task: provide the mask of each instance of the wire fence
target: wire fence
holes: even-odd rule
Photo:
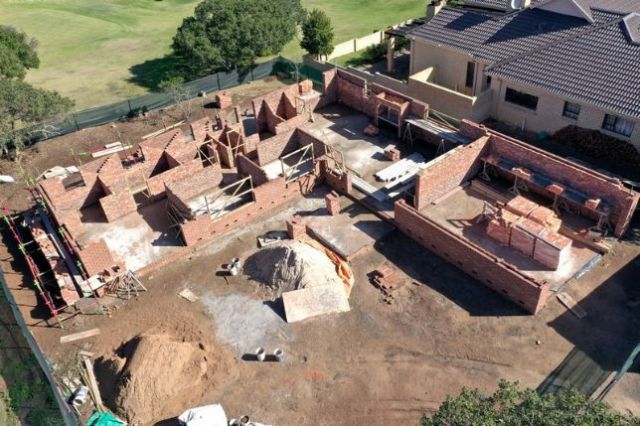
[[[30,129],[31,144],[80,130],[113,122],[129,117],[134,117],[140,113],[166,107],[175,102],[171,95],[163,92],[154,92],[146,95],[76,112],[59,121],[41,124]],[[301,78],[308,78],[318,85],[322,85],[322,71],[316,69],[304,64],[297,64],[281,56],[246,69],[238,69],[228,72],[220,72],[197,79],[183,84],[183,88],[189,100],[206,94],[239,86],[255,80],[260,80],[272,75],[277,75],[293,79],[297,76]]]

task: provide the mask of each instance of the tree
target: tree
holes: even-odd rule
[[[12,27],[0,25],[0,78],[13,78],[24,79],[27,69],[36,68],[39,66],[39,60],[36,52],[37,42],[33,39],[29,39],[26,34],[18,31]]]
[[[334,31],[332,27],[331,21],[327,15],[322,11],[318,9],[313,9],[305,18],[302,25],[303,38],[299,45],[310,54],[317,58],[331,54],[334,49],[333,43],[334,37]]]
[[[257,57],[277,54],[295,35],[296,27],[304,14],[299,0],[205,0],[196,7],[194,16],[185,18],[173,39],[173,49],[176,55],[181,58],[188,70],[190,77],[207,74],[223,69],[228,70],[238,67],[247,67],[253,65]]]
[[[166,79],[159,83],[159,88],[169,95],[172,99],[175,106],[181,110],[186,121],[188,122],[193,111],[192,102],[193,99],[188,88],[184,87],[184,78],[177,76]]]
[[[0,154],[8,157],[13,148],[13,158],[18,162],[21,158],[22,150],[26,144],[36,133],[48,128],[47,123],[42,123],[60,117],[74,105],[70,99],[61,96],[56,92],[36,88],[23,81],[28,69],[37,68],[40,63],[35,49],[37,45],[35,40],[11,27],[0,26]]]
[[[19,79],[0,79],[0,148],[3,154],[8,156],[10,147],[14,148],[14,160],[20,161],[22,150],[30,137],[31,126],[60,117],[73,106],[73,102],[69,99],[61,96],[56,92],[36,88],[20,80]]]
[[[423,417],[420,424],[423,426],[504,425],[558,426],[573,425],[621,426],[640,425],[640,418],[615,412],[605,403],[592,401],[575,389],[564,390],[557,394],[540,395],[532,389],[520,389],[517,383],[512,383],[502,380],[497,391],[491,396],[482,395],[478,390],[463,389],[460,395],[447,398],[431,418]]]

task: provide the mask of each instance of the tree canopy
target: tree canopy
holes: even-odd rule
[[[0,78],[13,78],[24,79],[28,69],[39,67],[39,60],[36,51],[37,42],[33,39],[29,39],[25,33],[19,31],[12,27],[0,25]]]
[[[173,39],[173,48],[176,55],[183,60],[192,76],[207,74],[222,69],[229,69],[253,65],[257,57],[277,54],[295,35],[297,26],[303,15],[303,9],[299,0],[205,0],[196,7],[194,16],[185,18]]]
[[[27,143],[33,131],[32,127],[45,121],[59,117],[66,112],[74,105],[70,99],[61,96],[57,92],[36,88],[23,81],[28,69],[39,67],[39,61],[35,48],[38,44],[26,35],[10,27],[0,26],[0,146],[1,154],[8,155],[11,147],[14,153],[14,158],[19,159],[22,147]]]
[[[334,38],[334,31],[329,17],[321,10],[317,9],[313,9],[305,18],[302,24],[303,37],[299,45],[310,54],[316,57],[326,56],[333,52],[334,48],[333,42]]]
[[[422,417],[421,426],[512,425],[549,426],[583,425],[602,426],[615,426],[640,425],[640,418],[615,412],[606,403],[590,401],[586,396],[574,389],[561,391],[557,394],[540,395],[532,389],[522,389],[516,384],[501,380],[498,390],[490,396],[484,395],[477,390],[464,389],[459,396],[447,398],[431,418]]]

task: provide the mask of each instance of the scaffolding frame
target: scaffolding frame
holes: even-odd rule
[[[285,183],[288,184],[311,173],[312,173],[315,160],[313,145],[309,144],[290,153],[280,158],[280,162],[282,170],[282,174],[285,179]],[[300,153],[300,157],[293,166],[286,168],[284,160],[296,155]],[[299,167],[306,163],[312,163],[308,171],[302,171],[302,173],[298,175],[295,174],[300,171]]]
[[[38,294],[42,299],[61,329],[64,328],[58,314],[66,309],[67,305],[56,309],[54,301],[46,290],[46,283],[43,279],[43,275],[49,271],[42,272],[26,248],[31,242],[25,243],[19,232],[14,217],[3,202],[2,211],[3,209],[3,220],[12,234],[12,236],[25,260],[32,276],[34,277],[33,284],[36,289]]]
[[[344,157],[344,153],[340,150],[337,149],[330,145],[323,143],[325,156],[329,159],[333,160],[334,166],[334,170],[341,176],[346,170],[345,162]]]
[[[246,194],[253,193],[254,188],[251,176],[248,176],[222,188],[209,195],[204,195],[203,197],[208,213],[212,219],[216,219],[222,216],[226,208],[231,202],[233,200],[238,199]],[[226,199],[221,207],[212,211],[212,207],[228,190],[233,190],[231,196]],[[248,189],[243,188],[248,185]]]

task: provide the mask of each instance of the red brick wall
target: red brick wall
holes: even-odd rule
[[[212,141],[216,147],[221,163],[229,167],[235,167],[235,162],[233,154],[231,148],[224,144],[216,140]]]
[[[249,175],[252,177],[252,181],[254,186],[258,186],[263,184],[268,181],[266,174],[262,168],[242,154],[241,154],[236,157],[238,172],[242,174]]]
[[[514,141],[498,135],[492,135],[489,144],[490,153],[500,158],[509,160],[562,184],[573,188],[593,198],[600,198],[610,206],[612,223],[615,228],[614,234],[620,238],[627,228],[630,218],[636,208],[640,194],[625,188],[615,178],[611,178],[583,167],[519,141]],[[553,195],[542,188],[530,187],[532,189],[548,198],[552,199]],[[582,215],[592,216],[586,209],[582,209]]]
[[[315,176],[311,175],[286,185],[283,178],[271,181],[258,187],[254,188],[254,202],[245,205],[213,221],[208,215],[201,215],[194,220],[188,221],[182,225],[182,234],[187,246],[192,246],[206,241],[210,241],[238,228],[253,222],[257,219],[271,213],[276,209],[312,189],[315,182]]]
[[[298,148],[298,140],[295,136],[295,130],[290,130],[290,131],[273,136],[258,143],[256,148],[257,152],[257,160],[259,165],[263,166],[278,159],[284,155],[293,151]]]
[[[375,115],[375,103],[372,98],[367,95],[367,84],[366,80],[338,69],[337,74],[337,98],[339,102],[355,110],[363,113],[371,117]]]
[[[333,68],[323,72],[323,96],[318,106],[321,107],[337,102],[337,68]]]
[[[83,266],[88,275],[92,276],[101,272],[119,263],[117,259],[114,259],[107,245],[103,239],[97,240],[84,245],[81,249],[77,250],[77,253]]]
[[[450,151],[439,158],[436,163],[432,164],[429,168],[420,172],[417,178],[414,200],[414,206],[419,210],[435,200],[441,197],[468,180],[478,173],[481,167],[481,163],[480,158],[486,149],[488,137],[484,137],[470,144],[460,146]]]
[[[313,145],[314,157],[317,159],[325,154],[325,143],[311,134],[302,128],[298,128],[296,132],[295,131],[295,136],[298,140],[298,146],[303,147],[311,144]]]
[[[464,119],[460,123],[460,133],[468,137],[473,140],[477,139],[481,137],[489,134],[489,131],[483,126],[477,123]]]
[[[130,213],[136,211],[137,207],[136,203],[132,195],[129,191],[127,191],[116,194],[110,194],[98,200],[108,222],[113,221]]]
[[[529,312],[534,314],[544,307],[548,294],[548,286],[540,284],[522,274],[515,268],[464,238],[454,234],[422,215],[403,201],[398,201],[395,205],[395,224],[400,230],[423,246],[494,290],[504,297],[513,301]]]
[[[164,197],[165,193],[165,183],[182,180],[192,175],[203,168],[202,161],[199,159],[194,159],[175,168],[166,171],[158,175],[152,177],[147,180],[150,191],[151,198],[156,199]]]

